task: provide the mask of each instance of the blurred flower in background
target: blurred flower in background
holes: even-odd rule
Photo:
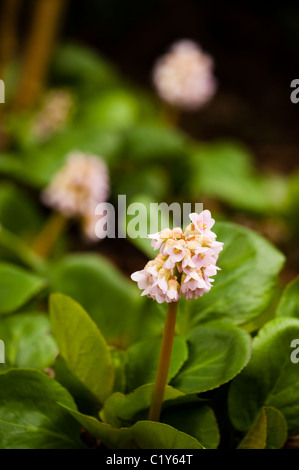
[[[154,67],[153,74],[153,78],[154,84],[161,99],[173,106],[186,110],[195,110],[201,107],[211,99],[215,92],[217,87],[215,78],[213,75],[213,60],[209,55],[205,54],[197,44],[190,40],[184,39],[173,44],[167,54],[158,59]]]
[[[71,112],[74,106],[74,99],[71,93],[66,90],[59,89],[57,90],[51,90],[47,94],[42,107],[33,120],[32,129],[32,134],[40,141],[45,141],[58,131],[64,128],[70,118]]]
[[[54,177],[49,185],[42,193],[42,199],[45,204],[55,209],[67,218],[78,217],[82,222],[83,230],[86,237],[91,240],[97,240],[94,229],[96,220],[95,217],[95,208],[100,203],[106,201],[109,191],[109,178],[107,166],[103,160],[97,156],[78,152],[74,152],[68,155],[66,163]]]

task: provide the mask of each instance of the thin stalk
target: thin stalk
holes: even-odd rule
[[[171,358],[172,349],[174,337],[178,303],[176,301],[168,304],[166,317],[163,335],[157,373],[154,388],[151,406],[150,409],[148,419],[152,421],[159,421],[162,407],[169,369]]]
[[[20,110],[34,105],[42,92],[52,52],[61,15],[67,0],[37,0],[35,4],[30,32],[26,42],[23,61],[19,81],[17,87],[14,105],[14,110]]]
[[[55,211],[50,217],[41,231],[32,244],[32,248],[34,252],[43,258],[45,258],[49,256],[53,247],[59,236],[62,232],[65,227],[67,220],[63,215]]]

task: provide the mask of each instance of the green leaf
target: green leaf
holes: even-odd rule
[[[121,130],[132,127],[138,120],[140,112],[139,103],[135,95],[127,90],[119,88],[120,89],[114,89],[98,97],[93,99],[88,102],[80,115],[80,122],[84,125],[94,125],[94,123],[102,127]]]
[[[67,43],[62,45],[61,45],[54,56],[52,67],[52,72],[54,76],[59,82],[64,81],[69,84],[77,85],[80,88],[84,87],[85,89],[93,91],[100,88],[110,87],[116,80],[116,75],[112,67],[103,59],[99,55],[82,45],[73,43]]]
[[[196,439],[165,424],[149,421],[139,421],[129,428],[114,428],[107,424],[99,421],[92,417],[84,415],[71,409],[64,407],[87,430],[90,434],[104,442],[109,448],[116,449],[126,448],[137,449],[202,449],[202,446]]]
[[[46,270],[46,262],[35,253],[18,237],[1,227],[0,230],[0,254],[1,258],[10,261],[20,263],[38,273],[44,273]]]
[[[60,354],[55,361],[54,368],[55,380],[68,390],[68,391],[72,396],[79,409],[82,413],[89,414],[97,417],[98,412],[101,407],[101,405],[98,399],[78,378],[70,369],[67,365],[65,361]]]
[[[126,374],[127,380],[127,391],[130,391],[146,383],[154,383],[157,371],[162,339],[160,338],[153,338],[141,341],[134,344],[128,349],[127,354]],[[188,350],[186,342],[183,337],[175,337],[174,340],[168,377],[168,382],[178,373],[188,356]]]
[[[186,140],[184,136],[177,131],[171,129],[147,125],[145,126],[136,126],[128,133],[127,146],[126,152],[129,158],[146,159],[152,160],[155,159],[167,159],[177,157],[181,157],[186,155]]]
[[[176,377],[172,380],[171,385],[185,393],[199,393],[216,388],[232,379],[235,376],[243,369],[249,360],[251,351],[251,338],[244,330],[224,322],[213,322],[213,323],[202,325],[196,328],[188,334],[187,338],[189,345],[189,355],[188,359]]]
[[[126,386],[126,373],[125,369],[127,358],[127,352],[113,347],[109,347],[110,352],[115,373],[115,377],[114,381],[113,392],[125,392]]]
[[[103,421],[114,427],[128,426],[133,421],[135,417],[143,412],[148,412],[152,399],[154,384],[148,384],[140,387],[127,395],[117,392],[111,395],[106,401],[103,408],[100,413],[100,416]],[[164,404],[170,400],[174,400],[179,397],[184,397],[183,393],[169,386],[166,386],[164,397]]]
[[[42,222],[42,218],[36,205],[29,198],[24,191],[20,191],[16,186],[7,183],[1,185],[0,192],[0,222],[6,229],[17,235],[32,235],[38,230]]]
[[[0,374],[0,387],[1,391],[0,398],[0,449],[70,449],[84,447],[79,438],[80,428],[68,414],[57,402],[61,403],[70,408],[76,409],[76,405],[68,392],[52,379],[38,371],[17,369]]]
[[[143,327],[142,324],[143,319],[140,315],[140,293],[133,284],[123,276],[113,265],[103,258],[97,255],[91,255],[79,254],[77,255],[71,255],[53,265],[52,274],[52,290],[60,292],[73,298],[79,302],[87,311],[98,326],[105,337],[108,343],[124,349],[139,333]]]
[[[299,277],[298,277],[287,285],[283,292],[279,303],[277,309],[276,316],[283,316],[299,318]]]
[[[299,365],[292,363],[290,356],[292,352],[291,343],[294,338],[299,338],[299,320],[290,318],[277,318],[266,324],[259,332],[253,343],[253,351],[251,360],[246,368],[232,383],[229,395],[229,413],[234,426],[240,430],[247,430],[252,427],[261,409],[265,405],[275,407],[283,414],[287,422],[290,435],[295,435],[299,433]]]
[[[224,142],[218,142],[216,143],[202,145],[194,150],[191,155],[192,170],[191,177],[191,190],[195,200],[200,195],[215,197],[229,204],[234,207],[259,212],[263,212],[271,210],[277,210],[277,207],[282,205],[286,197],[287,191],[287,185],[285,179],[262,176],[255,170],[253,159],[248,150],[234,143]]]
[[[47,315],[36,313],[20,313],[1,319],[0,324],[0,338],[5,342],[5,353],[6,365],[20,367],[30,367],[39,369],[43,369],[53,364],[57,351],[56,343],[50,333],[50,323]]]
[[[8,263],[2,263],[0,265],[0,313],[10,313],[16,310],[25,304],[40,292],[45,286],[45,281],[41,278],[32,274],[25,270]]]
[[[212,319],[224,317],[236,324],[246,323],[259,316],[265,309],[270,301],[278,281],[278,274],[284,262],[284,256],[273,246],[259,235],[248,229],[234,224],[222,222],[216,224],[217,240],[224,243],[224,248],[220,254],[218,264],[221,270],[216,276],[212,289],[209,293],[191,302],[183,300],[179,308],[181,312],[178,321],[183,329],[193,327],[202,322]]]
[[[102,402],[108,397],[112,390],[114,377],[114,372],[110,354],[106,343],[101,333],[95,324],[81,306],[76,302],[70,298],[60,294],[52,294],[50,298],[50,317],[53,333],[55,337],[62,356],[65,360],[70,369],[89,390]]]
[[[123,144],[123,139],[119,132],[111,130],[101,129],[96,123],[92,126],[82,126],[80,122],[74,124],[58,134],[47,142],[27,151],[23,156],[23,175],[31,186],[40,188],[48,184],[54,175],[64,164],[68,154],[76,149],[82,152],[91,153],[100,156],[107,162],[114,159],[118,155],[122,148]],[[42,160],[40,157],[41,153],[43,156]]]
[[[206,448],[215,449],[219,446],[220,437],[217,422],[214,413],[211,408],[197,399],[192,402],[179,405],[174,405],[169,401],[167,408],[162,411],[162,421],[187,434],[191,435],[199,441]]]
[[[279,411],[272,407],[263,407],[258,418],[252,427],[245,436],[239,445],[237,449],[280,449],[284,444],[287,438],[287,426],[284,417]]]

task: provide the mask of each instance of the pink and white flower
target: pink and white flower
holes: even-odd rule
[[[153,235],[149,235],[155,248],[161,250],[154,260],[148,262],[144,269],[132,274],[131,278],[138,283],[138,287],[143,291],[142,295],[146,295],[159,303],[168,302],[177,302],[183,294],[187,300],[197,298],[210,290],[215,276],[220,268],[216,266],[219,254],[223,248],[223,243],[216,241],[216,234],[210,230],[215,222],[209,211],[205,210],[200,214],[190,213],[191,224],[186,227],[184,234],[180,228],[171,229],[165,229]]]

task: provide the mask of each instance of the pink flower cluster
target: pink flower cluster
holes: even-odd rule
[[[189,215],[191,222],[186,228],[184,234],[181,228],[165,229],[153,235],[148,235],[152,240],[152,245],[155,250],[159,250],[159,253],[154,260],[149,261],[143,270],[133,273],[131,278],[138,283],[139,289],[143,290],[142,295],[146,295],[159,303],[168,302],[177,302],[183,294],[187,300],[197,298],[210,290],[214,281],[211,277],[215,275],[220,268],[216,266],[219,254],[223,247],[223,243],[216,241],[216,234],[210,230],[216,222],[212,219],[210,211],[206,210],[199,214],[193,212]]]

